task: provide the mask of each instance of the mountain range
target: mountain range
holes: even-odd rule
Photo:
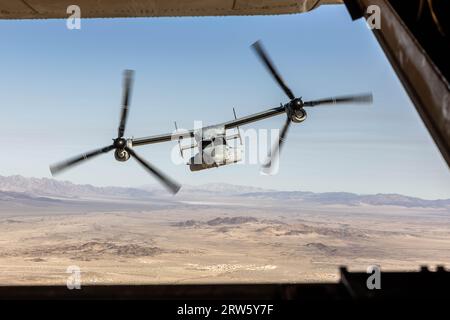
[[[142,198],[152,196],[152,192],[137,188],[109,187],[99,187],[87,184],[82,185],[73,183],[68,181],[61,181],[53,179],[43,178],[30,178],[17,175],[12,176],[0,176],[0,192],[7,192],[24,193],[39,197],[86,198],[107,198],[111,197],[118,198]]]
[[[239,195],[242,197],[261,199],[271,199],[280,201],[293,200],[297,200],[308,203],[315,203],[325,205],[331,205],[336,204],[352,206],[363,205],[369,205],[378,206],[385,205],[407,207],[440,208],[450,208],[450,199],[445,199],[429,200],[397,194],[375,194],[363,195],[345,192],[332,192],[318,193],[298,191],[278,191],[272,192],[260,192],[246,193]]]
[[[20,201],[32,199],[38,200],[61,199],[91,199],[95,198],[118,199],[152,199],[164,197],[166,201],[169,197],[175,201],[179,198],[203,199],[208,195],[217,197],[232,197],[236,199],[251,200],[297,201],[303,203],[322,205],[344,205],[351,206],[366,205],[379,206],[383,205],[407,207],[438,208],[445,208],[450,209],[450,199],[429,200],[398,194],[374,194],[368,195],[345,192],[333,192],[317,193],[305,191],[279,191],[247,186],[242,186],[223,183],[217,183],[194,186],[185,185],[177,196],[172,197],[158,186],[146,185],[138,188],[118,187],[99,187],[87,184],[75,184],[71,182],[45,178],[29,178],[18,175],[12,176],[0,176],[0,201]]]

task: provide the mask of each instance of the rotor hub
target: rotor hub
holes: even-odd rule
[[[127,140],[123,138],[117,138],[113,140],[114,142],[114,147],[117,149],[124,149],[127,145]]]
[[[291,101],[290,104],[293,109],[302,109],[304,104],[301,97],[299,98],[297,98]]]
[[[306,111],[303,109],[304,104],[301,98],[296,98],[289,102],[286,107],[288,117],[290,118],[292,122],[298,123],[302,122],[306,119],[307,115]]]

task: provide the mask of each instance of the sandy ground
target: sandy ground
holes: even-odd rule
[[[339,207],[299,208],[293,203],[284,203],[281,207],[268,203],[261,203],[257,207],[249,205],[220,205],[197,202],[191,203],[181,202],[177,206],[147,210],[110,210],[90,212],[66,213],[62,209],[56,214],[31,214],[16,212],[12,215],[0,214],[0,284],[65,284],[69,274],[65,272],[69,266],[79,266],[82,284],[118,283],[185,283],[338,281],[338,266],[345,265],[351,270],[366,270],[368,266],[376,264],[387,270],[417,270],[422,264],[450,266],[450,224],[448,212],[431,209],[412,209],[389,207]]]

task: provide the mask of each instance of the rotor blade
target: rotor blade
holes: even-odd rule
[[[284,142],[286,138],[287,133],[291,123],[291,119],[288,117],[282,129],[280,134],[278,143],[275,143],[272,147],[271,153],[268,157],[267,161],[263,164],[263,167],[267,169],[271,167],[272,162],[272,158],[279,153]]]
[[[310,101],[304,102],[304,106],[309,107],[313,107],[319,105],[328,104],[349,103],[372,103],[373,99],[373,97],[371,93],[368,94],[355,95],[336,97],[334,97],[317,100]]]
[[[131,149],[127,147],[127,148],[124,149],[129,152],[129,154],[133,156],[145,169],[155,176],[174,194],[178,192],[181,187],[178,183],[172,180],[167,176],[153,166],[145,160],[139,156]]]
[[[255,51],[261,60],[263,62],[274,78],[281,87],[286,94],[291,100],[295,99],[295,97],[291,90],[289,89],[280,75],[272,61],[270,59],[268,55],[262,45],[260,41],[256,41],[252,46],[252,47]]]
[[[106,153],[114,149],[114,148],[115,147],[112,145],[105,147],[88,152],[74,157],[59,163],[50,166],[50,170],[52,175],[56,175],[65,170],[84,161],[99,155],[103,153]]]
[[[132,85],[133,81],[134,71],[130,70],[125,70],[124,73],[123,90],[123,94],[122,107],[119,127],[118,130],[118,138],[122,138],[124,134],[128,115],[128,109],[130,100],[131,90]]]

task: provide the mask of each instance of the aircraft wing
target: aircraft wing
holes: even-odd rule
[[[233,128],[247,124],[265,119],[271,117],[284,113],[285,113],[285,109],[284,105],[279,107],[270,109],[257,113],[252,114],[247,116],[235,119],[218,125],[219,126],[223,126],[226,128],[224,129],[229,129]]]
[[[194,130],[177,130],[172,133],[163,134],[150,136],[141,138],[135,138],[131,139],[132,146],[137,146],[151,144],[166,142],[174,140],[174,141],[178,141],[178,139],[183,138],[190,138],[194,137]]]
[[[215,125],[210,126],[202,128],[202,129],[218,127],[221,127],[225,129],[229,129],[265,119],[271,117],[284,113],[285,113],[285,109],[283,105],[279,107],[270,109],[257,113],[252,114],[244,117],[239,118]],[[179,129],[181,130],[176,130],[172,133],[163,134],[150,136],[141,138],[135,138],[131,139],[132,146],[136,146],[159,143],[171,141],[176,141],[180,138],[193,138],[197,129],[189,130],[183,130]]]
[[[33,19],[66,18],[70,15],[67,11],[68,6],[75,4],[81,8],[81,18],[102,18],[135,17],[210,16],[245,15],[263,15],[284,14],[306,12],[314,9],[323,4],[342,4],[343,0],[181,0],[134,0],[130,1],[116,0],[77,0],[76,2],[68,0],[0,0],[0,19]]]

